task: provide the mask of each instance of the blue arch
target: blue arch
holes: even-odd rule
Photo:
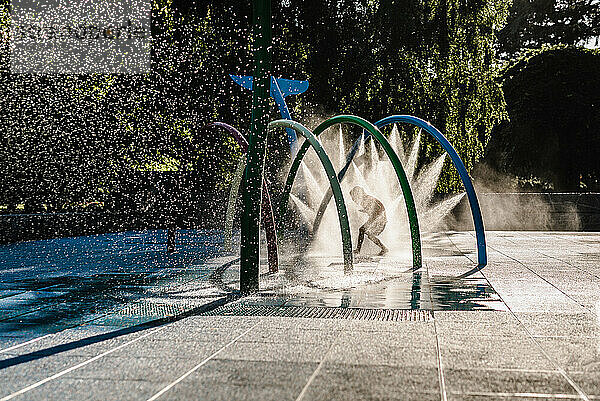
[[[487,254],[484,227],[483,221],[479,204],[472,182],[463,162],[454,148],[441,132],[428,122],[417,117],[405,115],[392,115],[376,122],[375,125],[379,128],[395,123],[410,123],[423,129],[433,136],[440,144],[450,157],[462,181],[469,200],[471,210],[476,234],[478,257],[478,265],[473,269],[464,275],[471,274],[482,269],[487,263]]]
[[[414,116],[402,115],[393,115],[380,120],[374,124],[377,128],[381,128],[387,125],[395,123],[408,123],[419,127],[425,130],[437,140],[450,157],[462,181],[469,200],[476,234],[478,261],[477,266],[460,276],[466,277],[480,270],[487,265],[487,254],[484,227],[483,221],[479,204],[471,179],[463,163],[455,149],[440,131],[426,121]],[[356,141],[347,156],[346,163],[338,174],[338,181],[342,180],[358,150],[361,140],[365,140],[369,137],[370,133],[365,131],[363,136]],[[321,204],[315,220],[315,224],[319,224],[320,220],[331,197],[328,193]]]

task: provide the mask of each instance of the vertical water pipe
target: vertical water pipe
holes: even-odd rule
[[[260,240],[259,242],[262,181],[266,149],[270,80],[270,59],[269,48],[271,44],[271,0],[253,0],[253,18],[254,58],[253,90],[251,128],[247,158],[247,165],[244,176],[245,184],[245,189],[243,193],[243,211],[241,220],[240,281],[240,290],[242,294],[249,294],[259,291]]]

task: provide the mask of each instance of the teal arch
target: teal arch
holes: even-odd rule
[[[413,271],[422,267],[422,256],[419,224],[412,191],[405,172],[397,155],[387,140],[382,134],[377,127],[366,120],[357,116],[349,115],[340,115],[331,118],[320,124],[314,131],[315,138],[328,128],[336,124],[344,123],[348,123],[360,126],[372,135],[382,147],[390,159],[400,184],[405,202],[409,220],[411,237],[413,260]],[[306,142],[304,142],[296,155],[289,172],[284,189],[281,206],[287,205],[288,200],[294,180],[303,158],[308,150],[310,145]],[[325,209],[320,207],[313,227],[313,231],[317,229]],[[329,190],[326,195],[327,204],[331,198]],[[339,182],[344,173],[340,172],[341,177],[335,176]]]
[[[268,129],[279,127],[288,128],[292,129],[302,136],[306,139],[299,153],[304,149],[305,154],[310,146],[315,150],[325,170],[335,201],[337,209],[342,239],[344,264],[344,271],[348,272],[352,270],[353,260],[351,235],[347,211],[340,184],[332,164],[325,151],[314,134],[301,124],[290,120],[276,120],[268,124]],[[280,216],[284,215],[287,205],[289,197],[289,191],[285,192],[280,205],[282,212]],[[293,182],[293,177],[291,178],[290,189]]]

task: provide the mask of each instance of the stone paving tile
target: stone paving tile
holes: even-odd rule
[[[333,388],[329,386],[314,384],[308,390],[302,400],[312,400],[319,401],[323,400],[336,401],[361,400],[376,401],[398,400],[399,401],[440,401],[440,394],[436,392],[427,393],[422,390],[418,392],[411,393],[403,392],[399,389],[382,389],[380,392],[375,388],[368,386],[361,388]]]
[[[32,355],[46,353],[48,358],[58,355],[62,357],[93,356],[120,345],[144,333],[140,332],[118,335],[117,331],[114,338],[99,338],[95,336],[106,334],[110,336],[116,331],[112,330],[102,333],[90,333],[87,336],[83,331],[76,335],[71,334],[64,336],[60,333],[0,354],[0,366],[3,360],[12,359],[19,356],[26,357]]]
[[[538,337],[536,339],[547,354],[554,361],[561,367],[567,371],[596,372],[600,372],[600,339],[596,338],[580,337]]]
[[[195,342],[226,341],[231,340],[253,326],[245,327],[225,327],[209,328],[189,330],[182,326],[177,329],[168,327],[151,338],[156,340],[169,341],[174,343]]]
[[[186,378],[185,382],[200,385],[205,385],[209,383],[222,383],[238,385],[255,385],[259,383],[270,386],[283,385],[291,384],[291,387],[297,388],[297,394],[299,394],[305,384],[318,366],[318,362],[285,362],[271,361],[267,362],[261,361],[254,361],[219,359],[214,359],[209,361],[202,367]]]
[[[0,371],[0,377],[4,378],[9,377],[17,377],[21,378],[26,377],[28,378],[33,377],[37,378],[43,376],[48,376],[61,371],[89,359],[88,357],[82,356],[65,356],[63,357],[46,357],[30,361],[25,361],[17,359],[15,365],[6,367]]]
[[[426,266],[427,270],[431,276],[437,276],[456,277],[475,267],[473,260],[476,260],[476,255],[472,254],[470,258],[464,257],[459,257],[457,262],[457,257],[440,257],[428,258],[424,260],[424,265]]]
[[[285,383],[269,386],[258,383],[253,385],[239,385],[223,383],[217,383],[207,387],[198,386],[194,383],[182,382],[160,397],[160,400],[192,400],[215,401],[230,401],[234,400],[253,401],[272,401],[295,400],[296,388],[288,388]]]
[[[226,337],[218,339],[216,338],[211,341],[175,341],[156,339],[144,339],[129,345],[110,354],[110,357],[135,358],[139,358],[144,357],[148,358],[171,359],[183,359],[207,357],[222,347],[234,337]]]
[[[355,331],[376,332],[395,333],[405,332],[409,335],[424,336],[433,335],[433,322],[413,321],[382,321],[360,320],[338,320],[338,328],[343,331]]]
[[[0,398],[1,398],[30,385],[34,384],[56,373],[82,362],[88,358],[78,357],[65,357],[65,358],[49,360],[50,359],[44,359],[21,364],[0,370]]]
[[[228,399],[232,400],[237,399],[295,400],[307,381],[319,364],[315,362],[311,363],[271,362],[255,361],[226,360],[212,360],[179,383],[164,395],[164,399]]]
[[[110,357],[108,356],[68,373],[65,377],[80,379],[128,380],[139,380],[156,382],[171,381],[175,380],[182,374],[193,367],[213,353],[199,350],[198,354],[186,359],[170,357],[168,355],[144,357],[132,357],[128,356],[116,357]]]
[[[142,381],[106,380],[82,379],[76,379],[62,378],[43,385],[26,393],[26,399],[34,401],[48,401],[55,400],[59,401],[72,400],[145,400],[150,397],[164,385],[163,383],[154,383]]]
[[[32,339],[32,338],[13,337],[5,336],[0,336],[0,359],[2,355],[2,351],[6,349],[25,342]]]
[[[440,346],[443,364],[445,368],[464,368],[468,369],[485,368],[551,370],[555,368],[551,362],[542,352],[534,341],[529,338],[492,336],[454,337],[445,336],[440,334]]]
[[[276,327],[267,327],[261,326],[251,331],[237,341],[242,342],[280,343],[296,344],[294,343],[314,343],[318,344],[325,343],[329,343],[337,336],[337,330],[325,329],[303,329],[295,327],[284,328]]]
[[[438,332],[440,336],[451,338],[463,338],[473,336],[481,336],[508,337],[523,336],[525,332],[523,327],[514,316],[513,314],[508,312],[486,311],[436,311],[434,315]]]
[[[595,371],[579,372],[568,372],[569,377],[587,394],[592,396],[595,398],[600,399],[600,370]]]
[[[314,319],[302,318],[272,317],[260,317],[260,326],[264,327],[283,328],[315,329],[318,330],[336,330],[349,325],[356,324],[357,321],[334,319],[312,318]]]
[[[561,374],[557,372],[544,372],[509,370],[468,369],[445,369],[444,372],[446,388],[449,393],[456,393],[460,394],[469,393],[531,393],[554,394],[576,394],[575,390]]]
[[[436,368],[396,367],[371,365],[367,366],[363,365],[337,364],[325,363],[307,391],[303,400],[433,400],[440,401],[438,374]]]
[[[25,341],[53,332],[61,330],[61,328],[51,325],[43,325],[11,321],[9,322],[0,322],[0,332],[5,337],[19,338]]]
[[[359,344],[363,344],[367,346],[375,344],[379,347],[385,347],[423,349],[433,349],[436,345],[436,341],[434,327],[432,322],[396,322],[396,330],[392,331],[383,331],[377,330],[380,322],[373,322],[370,330],[352,330],[348,329],[340,331],[338,343]]]
[[[327,351],[330,344],[298,343],[287,343],[237,342],[224,349],[217,357],[217,359],[224,359],[273,362],[271,361],[284,362],[319,362]]]
[[[527,313],[515,313],[516,316],[533,336],[553,336],[576,337],[583,337],[600,338],[600,320],[590,313],[555,313],[557,312],[533,313],[529,312]]]
[[[566,297],[558,295],[550,296],[538,295],[533,292],[516,295],[503,294],[500,289],[499,292],[503,299],[512,312],[550,312],[577,313],[583,311],[583,307],[575,302],[574,300],[567,299]]]
[[[191,316],[184,319],[169,323],[167,328],[163,331],[164,335],[168,335],[172,333],[179,333],[183,330],[192,333],[203,333],[221,330],[239,329],[241,330],[249,328],[255,325],[259,320],[263,322],[263,318],[252,316]]]
[[[546,401],[553,400],[581,400],[580,395],[566,394],[561,394],[553,395],[555,394],[535,393],[516,394],[508,393],[471,393],[467,394],[448,394],[448,401],[483,401],[481,400],[490,401],[538,401],[542,400]]]
[[[6,377],[2,376],[0,379],[0,398],[8,395],[18,391],[29,385],[34,383],[46,377],[44,376],[27,378],[19,377]]]
[[[361,341],[354,338],[339,338],[331,348],[326,361],[343,364],[384,365],[399,367],[412,367],[433,368],[437,368],[437,356],[435,347],[423,348],[416,348],[399,346],[381,343],[376,337],[371,336],[369,341]]]

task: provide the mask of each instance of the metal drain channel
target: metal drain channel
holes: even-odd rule
[[[123,309],[121,309],[115,312],[116,315],[135,316],[158,317],[162,317],[175,316],[186,312],[194,308],[194,305],[180,304],[167,304],[147,302],[137,302],[126,305]]]
[[[331,307],[312,307],[290,306],[248,305],[242,304],[231,304],[222,306],[210,311],[205,312],[199,315],[208,316],[261,316],[303,318],[338,319],[368,320],[379,321],[418,321],[422,322],[433,321],[433,316],[432,311],[426,310],[382,309],[337,308]]]

